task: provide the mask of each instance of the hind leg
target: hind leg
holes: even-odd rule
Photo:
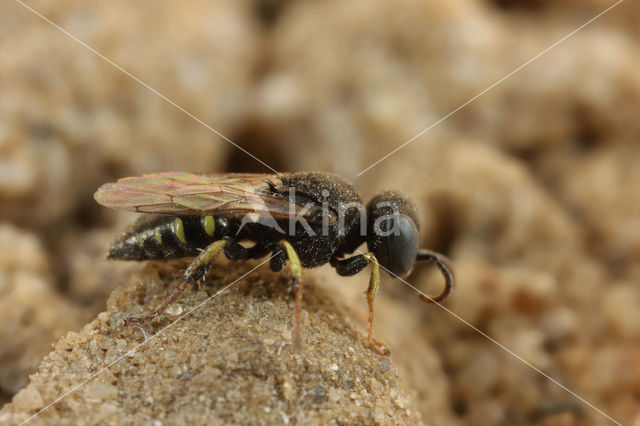
[[[159,306],[151,313],[142,317],[129,317],[126,323],[146,323],[164,312],[168,306],[177,300],[182,294],[188,285],[199,281],[206,273],[208,269],[213,263],[218,254],[224,249],[228,243],[228,239],[222,239],[212,243],[203,250],[194,260],[185,272],[185,281]]]

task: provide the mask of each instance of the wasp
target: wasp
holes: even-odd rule
[[[302,270],[329,264],[342,276],[356,275],[371,263],[372,271],[366,295],[368,303],[368,342],[373,349],[382,354],[389,354],[387,347],[373,338],[374,298],[379,289],[380,268],[397,277],[409,274],[415,262],[423,261],[435,263],[444,278],[444,286],[440,294],[430,297],[419,295],[425,302],[441,302],[451,293],[454,281],[452,269],[447,258],[438,253],[418,247],[419,239],[417,212],[413,204],[398,192],[388,191],[378,194],[365,205],[351,184],[332,174],[321,172],[308,172],[273,174],[205,174],[182,172],[165,172],[129,177],[101,186],[94,195],[97,202],[106,207],[145,213],[133,226],[118,237],[109,249],[107,258],[125,260],[144,260],[195,257],[185,272],[185,280],[168,299],[146,316],[128,318],[129,322],[147,322],[159,315],[180,296],[187,286],[202,280],[218,255],[222,253],[234,263],[271,256],[270,267],[275,272],[281,271],[288,261],[291,274],[290,286],[295,300],[294,331],[294,347],[301,348]],[[357,250],[365,242],[368,249],[365,253]]]

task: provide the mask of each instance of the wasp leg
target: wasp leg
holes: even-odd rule
[[[294,295],[295,301],[294,339],[294,348],[298,350],[302,348],[301,327],[302,299],[302,265],[296,252],[292,245],[287,240],[281,240],[278,245],[285,250],[289,263],[291,274],[291,278],[290,285]],[[281,270],[284,265],[283,253],[273,257],[271,266],[273,270]]]
[[[224,247],[224,253],[226,257],[230,260],[234,262],[244,262],[252,258],[250,250],[246,248],[240,244],[238,242],[227,237],[223,238],[228,242]]]
[[[445,299],[448,296],[452,289],[454,284],[454,276],[453,269],[448,258],[438,253],[425,249],[419,249],[416,259],[416,261],[420,261],[433,262],[439,269],[445,280],[445,285],[442,291],[438,295],[431,297],[426,296],[422,294],[417,295],[424,301],[428,303],[438,303]]]
[[[366,292],[369,312],[368,321],[368,342],[373,349],[380,354],[386,356],[390,354],[390,350],[383,343],[376,341],[373,337],[374,303],[375,296],[379,289],[380,278],[379,269],[379,265],[377,260],[373,253],[367,253],[354,256],[341,260],[333,260],[331,264],[335,268],[339,275],[346,276],[355,275],[371,263],[373,267],[368,288]]]
[[[177,300],[181,295],[189,284],[192,284],[200,280],[206,273],[208,269],[212,264],[217,256],[225,247],[228,242],[225,238],[212,243],[203,250],[194,260],[185,272],[185,281],[159,306],[151,313],[142,317],[129,317],[126,323],[146,323],[164,312],[168,306]]]
[[[248,248],[244,247],[235,240],[229,237],[223,237],[223,239],[227,240],[227,244],[224,248],[224,255],[230,260],[234,262],[244,262],[250,259],[259,259],[264,257],[270,253],[273,249],[272,246],[262,243],[257,243],[253,246]]]

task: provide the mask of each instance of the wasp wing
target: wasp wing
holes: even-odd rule
[[[194,215],[227,214],[240,215],[250,213],[280,217],[286,217],[293,213],[306,217],[305,206],[291,202],[286,195],[288,189],[284,187],[282,178],[289,175],[261,174],[203,174],[183,172],[164,172],[120,179],[116,182],[102,185],[94,195],[97,202],[104,206],[117,209],[146,213],[176,215]],[[282,188],[282,193],[277,190]]]

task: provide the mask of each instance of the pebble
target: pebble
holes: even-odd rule
[[[181,304],[177,303],[173,303],[164,311],[167,315],[175,317],[180,315],[183,311],[183,308]]]
[[[98,402],[102,401],[106,399],[112,399],[117,396],[118,390],[115,386],[98,381],[94,381],[87,384],[85,389],[83,390],[88,400]]]
[[[41,395],[39,391],[33,386],[28,386],[16,394],[13,399],[13,403],[20,409],[28,412],[33,410],[37,410],[43,406],[43,400]]]
[[[333,402],[336,402],[340,400],[341,398],[341,394],[339,390],[333,387],[331,387],[328,392],[328,399]]]

